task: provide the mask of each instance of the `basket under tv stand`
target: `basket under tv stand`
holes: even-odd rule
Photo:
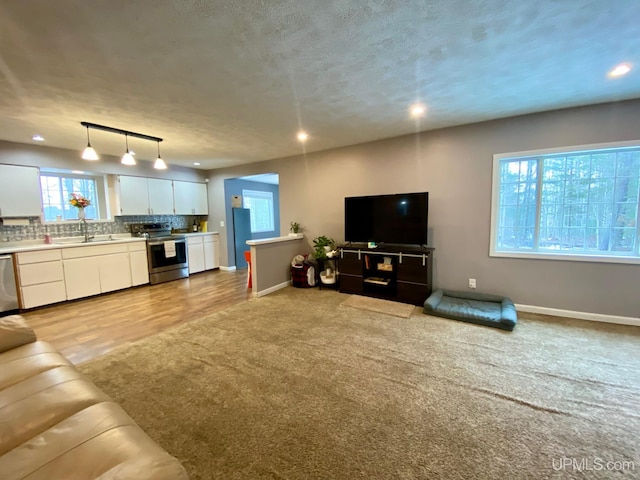
[[[371,248],[366,244],[349,243],[339,246],[340,292],[368,296],[421,306],[432,292],[432,284],[433,248],[416,245],[396,245],[386,244]]]

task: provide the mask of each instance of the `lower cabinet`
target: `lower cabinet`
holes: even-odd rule
[[[192,237],[187,237],[188,262],[189,268],[189,274],[199,273],[205,270],[203,240],[201,236],[194,236]]]
[[[64,249],[62,253],[67,297],[70,300],[132,287],[131,270],[127,244],[118,244],[116,245],[104,245]]]
[[[20,304],[22,309],[27,309],[59,302],[66,300],[64,274],[60,248],[51,250],[17,253],[15,256],[16,260],[18,277],[18,290],[20,294]]]
[[[66,288],[66,295],[68,300],[76,299],[96,295],[101,293],[99,265],[98,258],[89,257],[85,258],[64,259],[64,277]]]
[[[149,283],[149,270],[147,256],[146,242],[129,243],[129,255],[132,286],[137,286]]]
[[[106,255],[100,257],[99,268],[101,293],[103,293],[128,288],[132,286],[132,282],[130,269],[129,252]]]
[[[205,263],[205,270],[209,270],[221,267],[220,266],[219,243],[219,235],[208,235],[203,238],[204,257]]]
[[[192,274],[220,267],[219,254],[219,234],[208,234],[187,236],[188,261],[189,265],[189,273]]]
[[[82,298],[149,283],[146,241],[133,242],[40,250],[15,254],[17,269],[17,280],[20,297],[20,308],[28,309],[60,302]]]

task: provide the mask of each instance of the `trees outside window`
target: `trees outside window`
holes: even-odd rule
[[[45,221],[56,221],[58,216],[64,220],[70,220],[77,219],[77,209],[68,203],[72,193],[77,193],[90,200],[91,205],[85,208],[86,219],[99,219],[100,206],[98,201],[97,186],[95,178],[84,176],[74,176],[61,174],[41,173],[40,178],[43,203],[44,217]]]
[[[638,225],[640,180],[640,146],[626,146],[594,148],[565,152],[529,152],[525,155],[495,155],[494,160],[494,198],[492,228],[492,256],[519,256],[516,254],[564,254],[588,258],[601,257],[640,258],[639,249],[640,238]]]

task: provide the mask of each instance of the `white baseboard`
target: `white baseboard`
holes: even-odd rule
[[[527,305],[516,304],[516,308],[520,311],[554,316],[574,318],[584,320],[603,322],[627,325],[640,326],[640,318],[628,317],[602,314],[574,311],[543,307]]]
[[[282,283],[261,291],[257,292],[252,292],[252,296],[255,297],[261,297],[269,294],[281,289],[285,288],[291,284],[291,280],[286,282]]]
[[[234,271],[236,270],[236,266],[221,266],[219,267],[221,271]]]

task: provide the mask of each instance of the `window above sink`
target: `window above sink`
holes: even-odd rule
[[[85,208],[86,220],[109,220],[106,180],[104,175],[52,169],[41,169],[40,176],[44,222],[51,222],[69,220],[77,220],[79,211],[68,202],[73,192],[90,200],[91,205]]]

